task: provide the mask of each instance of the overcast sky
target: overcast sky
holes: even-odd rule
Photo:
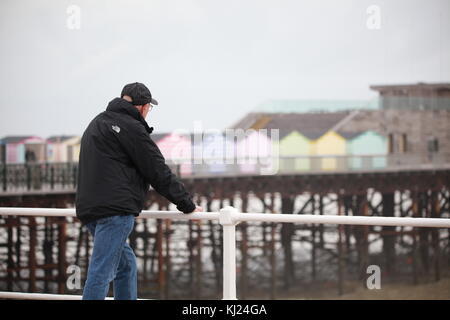
[[[450,82],[450,0],[353,0],[298,0],[294,1],[276,0],[203,0],[87,1],[1,0],[0,5],[0,137],[8,135],[37,135],[43,137],[64,134],[81,135],[91,119],[105,109],[108,102],[119,95],[124,84],[137,81],[145,83],[160,104],[151,111],[146,121],[159,133],[176,129],[192,130],[194,121],[202,121],[204,128],[224,128],[231,125],[262,102],[269,99],[370,99],[376,96],[368,85],[423,82]],[[71,4],[80,8],[80,28],[76,29],[76,13],[66,11]],[[376,13],[366,11],[372,4],[380,9],[380,19],[376,20]],[[372,29],[378,21],[380,29]]]

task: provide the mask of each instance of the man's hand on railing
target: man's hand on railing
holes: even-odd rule
[[[203,212],[203,208],[202,207],[197,205],[195,210],[190,213],[200,212]],[[198,219],[192,219],[193,222],[200,223],[200,220]]]
[[[196,206],[196,208],[193,212],[192,210],[192,213],[197,212],[203,212],[203,208],[200,206]]]

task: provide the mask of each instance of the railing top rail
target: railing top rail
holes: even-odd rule
[[[0,291],[0,299],[9,299],[32,300],[82,300],[82,295],[62,294],[55,294],[37,293],[15,292]],[[106,300],[114,300],[114,297],[106,297]],[[140,300],[149,300],[147,299],[137,299]]]
[[[242,221],[251,221],[289,223],[320,224],[335,224],[358,225],[389,226],[429,227],[444,228],[450,228],[450,219],[444,218],[425,218],[403,217],[386,217],[364,216],[317,215],[305,214],[265,214],[254,213],[250,214],[244,214],[236,218]]]
[[[0,207],[0,215],[26,216],[47,217],[76,217],[75,208],[34,208],[12,207]],[[199,220],[219,220],[219,212],[207,212],[184,214],[179,211],[167,211],[147,210],[143,210],[137,218],[150,219],[163,219],[186,220],[194,219]]]
[[[321,215],[295,214],[278,214],[256,213],[242,213],[231,207],[227,207],[221,211],[228,213],[228,223],[238,223],[242,221],[270,222],[279,223],[332,224],[365,225],[392,226],[427,227],[446,228],[450,228],[450,218],[425,218],[403,217],[384,217],[362,216]],[[222,212],[199,212],[188,214],[184,214],[178,211],[169,211],[143,210],[138,218],[143,219],[201,220],[220,220],[224,221]],[[0,215],[23,216],[50,217],[76,217],[74,208],[59,209],[57,208],[36,208],[0,207]]]

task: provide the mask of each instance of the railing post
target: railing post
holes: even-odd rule
[[[220,209],[219,221],[223,228],[223,300],[236,300],[236,232],[236,223],[233,218],[233,214],[238,213],[236,209],[230,206]]]
[[[52,164],[50,168],[50,184],[52,191],[54,188],[54,181],[55,183],[54,178],[55,180],[54,173],[55,175],[54,170],[55,172],[54,164]]]
[[[27,163],[25,164],[26,180],[27,190],[30,190],[31,188],[31,169],[29,164]]]

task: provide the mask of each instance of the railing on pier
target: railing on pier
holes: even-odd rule
[[[450,168],[450,163],[446,162],[444,156],[430,158],[420,154],[392,155],[381,154],[379,155],[329,155],[307,156],[289,156],[271,157],[219,159],[166,159],[166,162],[177,175],[183,178],[208,177],[220,177],[250,175],[304,174],[341,173],[387,171],[418,169],[431,169]],[[78,166],[77,162],[57,163],[43,163],[9,164],[0,163],[0,193],[25,191],[74,190],[77,184]]]
[[[146,210],[141,213],[138,219],[160,219],[183,220],[214,220],[221,224],[223,229],[223,300],[233,300],[237,299],[236,294],[236,225],[241,222],[246,221],[252,221],[282,223],[328,224],[387,226],[430,227],[435,228],[450,228],[450,218],[420,218],[398,217],[381,217],[326,215],[310,215],[247,213],[238,212],[238,210],[229,205],[218,212],[202,212],[185,215],[177,211],[152,211]],[[75,209],[33,208],[6,208],[0,208],[0,216],[26,216],[49,217],[76,217]],[[9,299],[79,299],[79,296],[63,295],[54,295],[48,296],[44,294],[39,294],[35,295],[27,293],[7,292],[0,292],[0,298]]]

